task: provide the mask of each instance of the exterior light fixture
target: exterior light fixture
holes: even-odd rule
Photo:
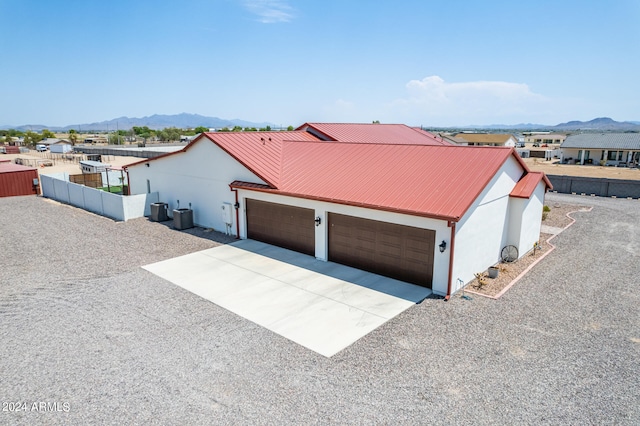
[[[150,167],[150,165],[147,161],[146,166],[146,167]]]
[[[315,219],[315,225],[318,226],[321,224],[321,217],[317,216]]]
[[[446,250],[446,246],[447,246],[446,242],[444,240],[438,245],[440,246],[438,246],[441,253],[442,253]]]
[[[237,201],[234,205],[235,210],[236,209],[239,209],[240,207],[239,201],[238,203]]]

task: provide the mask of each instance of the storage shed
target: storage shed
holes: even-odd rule
[[[39,193],[39,180],[37,168],[28,167],[10,163],[0,163],[0,197],[18,196],[27,195],[35,195]]]
[[[106,172],[112,165],[96,161],[84,160],[80,162],[80,166],[83,173],[99,173]]]
[[[50,148],[50,152],[53,153],[66,153],[70,152],[74,149],[73,148],[71,143],[65,140],[60,140],[54,143],[53,143],[49,146]]]

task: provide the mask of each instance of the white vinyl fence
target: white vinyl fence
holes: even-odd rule
[[[120,221],[124,221],[150,215],[150,204],[158,201],[158,192],[145,194],[126,196],[119,195],[73,183],[67,181],[65,174],[53,174],[51,175],[41,175],[40,179],[43,197],[52,199],[84,209],[88,211]]]

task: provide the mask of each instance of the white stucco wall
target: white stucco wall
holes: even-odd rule
[[[533,249],[534,242],[538,242],[540,235],[542,212],[544,201],[544,197],[546,186],[542,180],[537,186],[532,196],[528,199],[520,199],[512,198],[512,203],[517,203],[518,208],[521,212],[519,223],[519,232],[510,239],[509,244],[515,245],[518,249],[520,258]],[[512,215],[511,220],[515,220]]]
[[[73,148],[71,144],[59,143],[54,144],[50,145],[50,152],[53,153],[65,153],[70,152],[74,149]]]
[[[478,197],[461,220],[456,224],[456,231],[454,253],[454,262],[452,274],[452,294],[474,278],[474,273],[482,272],[499,261],[501,249],[507,244],[509,232],[509,194],[523,173],[522,167],[514,157],[510,157],[505,163],[484,190]]]
[[[510,147],[515,147],[517,143],[517,141],[514,137],[510,137],[505,143],[505,146]]]
[[[235,193],[230,190],[229,185],[234,179],[256,183],[265,183],[215,144],[205,138],[190,146],[189,150],[151,161],[148,168],[144,163],[129,168],[131,194],[147,193],[147,179],[149,183],[150,191],[159,193],[159,201],[168,203],[169,207],[168,212],[170,216],[179,203],[180,208],[188,208],[190,203],[193,210],[194,224],[222,232],[236,233],[235,218],[234,213],[232,225],[228,230],[222,216],[222,203],[235,204]]]
[[[449,256],[449,248],[443,254],[439,252],[438,246],[443,239],[450,248],[451,231],[446,221],[426,218],[339,204],[297,198],[254,191],[239,190],[240,206],[240,235],[243,239],[247,237],[246,224],[246,199],[248,198],[275,203],[298,206],[315,210],[315,216],[321,217],[322,221],[321,225],[316,227],[316,238],[315,257],[321,260],[328,260],[328,230],[327,225],[329,212],[360,217],[368,219],[387,222],[431,230],[435,230],[434,261],[432,291],[437,294],[445,295],[447,290],[448,282]]]

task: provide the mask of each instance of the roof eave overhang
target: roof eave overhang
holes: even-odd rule
[[[269,179],[266,178],[260,173],[255,170],[236,156],[230,152],[223,146],[215,141],[209,134],[209,132],[202,133],[188,144],[186,147],[181,150],[174,152],[163,154],[159,156],[134,163],[124,167],[125,171],[131,166],[136,166],[173,155],[186,152],[191,146],[201,139],[206,137],[207,139],[218,147],[252,173],[256,175],[260,179],[272,186],[276,186],[278,182],[273,182]]]
[[[316,137],[322,141],[338,141],[335,138],[320,130],[311,124],[309,123],[305,123],[294,130],[299,131],[305,131]]]
[[[272,188],[250,186],[240,182],[232,182],[229,186],[233,189],[239,189],[258,192],[275,194],[279,195],[311,200],[351,206],[383,211],[427,218],[452,222],[458,222],[461,217],[457,216],[440,215],[432,213],[409,210],[393,208],[394,207],[367,204],[323,197],[288,192]]]
[[[165,153],[151,158],[147,158],[138,162],[133,163],[122,167],[123,169],[128,170],[128,168],[145,164],[157,160],[186,152],[195,142],[201,139],[205,136],[205,133],[201,133],[200,135],[191,141],[182,149],[177,151]]]

